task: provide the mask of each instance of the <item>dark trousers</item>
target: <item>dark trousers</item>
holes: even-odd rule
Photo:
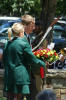
[[[10,93],[7,95],[7,100],[24,100],[24,97],[26,97],[27,100],[29,100],[29,95],[22,95],[21,93],[20,96],[19,96],[19,94],[12,94],[12,93]],[[18,96],[19,96],[19,97]]]
[[[36,88],[36,85],[35,78],[32,74],[31,77],[32,75],[31,79],[30,90],[30,94],[31,95],[27,96],[27,100],[35,100],[35,98],[38,92]]]

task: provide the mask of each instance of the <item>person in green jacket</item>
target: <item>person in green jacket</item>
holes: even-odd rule
[[[8,99],[10,98],[6,99],[9,100],[20,100],[21,97],[25,95],[26,96],[30,94],[30,91],[29,86],[31,82],[30,81],[30,70],[29,65],[33,66],[32,67],[32,70],[37,68],[37,69],[41,67],[41,66],[45,67],[45,63],[42,61],[36,58],[34,54],[33,55],[32,50],[29,44],[27,39],[24,35],[24,28],[22,24],[20,23],[14,23],[11,29],[13,33],[13,37],[14,36],[12,40],[8,41],[5,45],[3,53],[3,62],[5,70],[4,79],[4,92],[5,90],[10,97],[10,94],[13,98]]]

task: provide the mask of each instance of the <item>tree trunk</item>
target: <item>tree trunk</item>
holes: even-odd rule
[[[58,0],[40,0],[42,8],[41,17],[41,19],[43,27],[43,32],[45,33],[47,29],[53,20],[56,8],[56,1]],[[50,40],[50,41],[47,42],[50,42],[51,40],[52,38],[51,39],[52,35],[52,31],[51,33],[49,33],[48,37],[47,35],[47,40]]]

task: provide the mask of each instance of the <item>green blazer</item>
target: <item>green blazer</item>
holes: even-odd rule
[[[32,50],[25,36],[23,38],[17,37],[15,37],[12,41],[8,41],[6,45],[5,46],[3,53],[3,60],[5,71],[5,86],[7,83],[7,86],[11,86],[9,85],[14,83],[17,84],[30,84],[30,70],[29,65],[33,66],[32,67],[32,70],[35,69],[35,65],[37,69],[41,67],[41,66],[45,67],[45,63],[42,61],[36,58],[32,52]]]

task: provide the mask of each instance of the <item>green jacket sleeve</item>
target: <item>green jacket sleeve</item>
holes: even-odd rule
[[[31,48],[28,42],[26,42],[26,45],[24,49],[24,54],[26,59],[29,64],[33,66],[40,67],[42,66],[45,67],[45,63],[42,61],[36,58],[36,57],[33,53]]]

